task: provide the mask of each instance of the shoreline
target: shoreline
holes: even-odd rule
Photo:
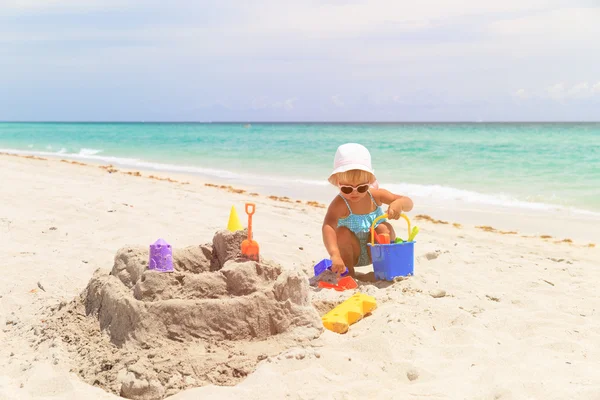
[[[518,236],[524,238],[536,238],[558,244],[577,245],[583,247],[597,247],[592,238],[600,237],[600,218],[576,214],[568,216],[567,220],[575,218],[576,223],[560,229],[555,228],[557,224],[564,223],[562,214],[557,216],[549,211],[519,210],[507,207],[500,207],[494,211],[494,207],[453,208],[443,207],[430,201],[428,204],[417,206],[418,209],[426,208],[421,212],[413,210],[411,218],[415,222],[423,221],[434,224],[451,226],[458,230],[466,226],[494,234]],[[324,201],[324,196],[314,196],[310,199],[301,195],[302,189],[298,189],[299,196],[289,196],[261,193],[269,186],[230,184],[222,184],[228,179],[217,180],[207,176],[176,172],[168,172],[126,168],[98,162],[82,162],[65,158],[50,156],[46,157],[0,152],[0,157],[14,157],[36,161],[48,161],[80,166],[103,169],[110,174],[114,173],[186,185],[192,182],[214,189],[223,190],[231,193],[285,203],[309,206],[315,208],[326,209],[327,205]],[[533,231],[527,231],[525,226],[533,220],[540,228]],[[516,216],[517,223],[508,222],[505,216]],[[591,233],[583,235],[576,233],[589,228]],[[422,199],[406,194],[416,202],[428,200]],[[335,189],[327,188],[331,193],[331,198],[336,195]],[[451,216],[458,209],[459,218],[455,219]],[[556,221],[546,220],[550,215],[556,216]],[[174,175],[179,179],[173,179],[165,174]],[[550,223],[540,224],[541,219]]]
[[[44,157],[55,159],[77,160],[82,163],[114,165],[120,169],[151,171],[159,173],[199,177],[212,182],[227,183],[234,186],[260,188],[262,192],[267,191],[275,192],[274,195],[295,198],[307,196],[325,202],[329,201],[336,193],[325,180],[315,177],[305,177],[270,174],[266,172],[250,172],[237,169],[222,169],[191,164],[176,164],[177,161],[151,161],[123,156],[96,155],[96,149],[81,149],[93,152],[89,154],[52,152],[21,149],[0,149],[0,153]],[[497,193],[488,189],[479,190],[475,188],[468,189],[440,184],[422,184],[405,182],[393,183],[380,180],[380,185],[398,193],[410,193],[411,197],[420,198],[433,205],[447,203],[454,207],[462,209],[470,208],[487,211],[505,211],[519,213],[547,214],[559,212],[578,217],[591,217],[600,221],[600,208],[587,207],[580,205],[567,205],[537,200],[526,200],[532,193],[511,194]],[[329,197],[324,196],[324,193],[330,193]]]

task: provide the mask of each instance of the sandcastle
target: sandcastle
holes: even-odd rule
[[[268,261],[255,262],[240,258],[241,243],[248,234],[244,231],[215,233],[212,243],[172,250],[172,273],[170,268],[149,269],[150,252],[149,246],[121,248],[116,254],[112,269],[98,269],[80,296],[61,306],[46,321],[40,344],[61,338],[79,365],[77,372],[85,381],[126,398],[141,400],[158,400],[184,389],[208,384],[235,385],[254,369],[257,363],[290,347],[306,344],[324,332],[318,312],[310,303],[308,278],[299,271],[290,270]]]
[[[122,248],[116,253],[114,265],[110,274],[98,270],[88,284],[85,300],[86,313],[98,316],[101,328],[109,334],[112,342],[119,346],[130,340],[150,344],[155,337],[164,337],[178,341],[199,338],[203,339],[234,340],[262,339],[298,328],[310,329],[318,335],[322,328],[319,317],[310,302],[308,281],[297,271],[285,271],[275,263],[247,261],[240,258],[240,243],[245,238],[244,231],[231,232],[221,231],[214,236],[212,245],[195,246],[173,250],[174,273],[163,273],[148,269],[148,247]]]

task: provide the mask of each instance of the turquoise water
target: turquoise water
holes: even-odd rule
[[[252,177],[283,185],[290,180],[309,186],[325,185],[337,146],[346,142],[359,142],[370,148],[378,180],[387,188],[410,195],[429,197],[441,200],[536,208],[563,206],[596,212],[600,211],[600,123],[563,124],[541,123],[488,124],[478,123],[452,124],[251,124],[137,123],[0,123],[0,151],[47,155],[93,160],[140,168],[190,172],[243,183]]]

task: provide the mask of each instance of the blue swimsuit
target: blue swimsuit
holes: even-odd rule
[[[366,214],[354,214],[347,200],[340,194],[339,196],[343,199],[347,206],[349,211],[349,216],[338,220],[338,227],[346,227],[356,235],[359,241],[361,252],[356,266],[363,266],[371,264],[371,260],[367,251],[367,243],[370,242],[370,228],[374,220],[378,217],[384,214],[383,210],[377,204],[370,191],[366,191],[377,208],[373,212]],[[380,219],[375,226],[375,229],[380,223],[385,221],[385,219]]]

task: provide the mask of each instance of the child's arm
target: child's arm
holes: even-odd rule
[[[322,231],[323,241],[332,262],[332,271],[336,273],[343,273],[345,270],[345,265],[340,252],[337,241],[337,233],[336,233],[338,221],[343,215],[344,208],[340,207],[339,201],[338,203],[335,199],[330,205],[323,222]]]
[[[373,196],[382,203],[389,205],[387,213],[390,219],[398,219],[401,213],[411,211],[413,207],[413,201],[408,197],[394,194],[384,189],[378,189],[372,191]]]

